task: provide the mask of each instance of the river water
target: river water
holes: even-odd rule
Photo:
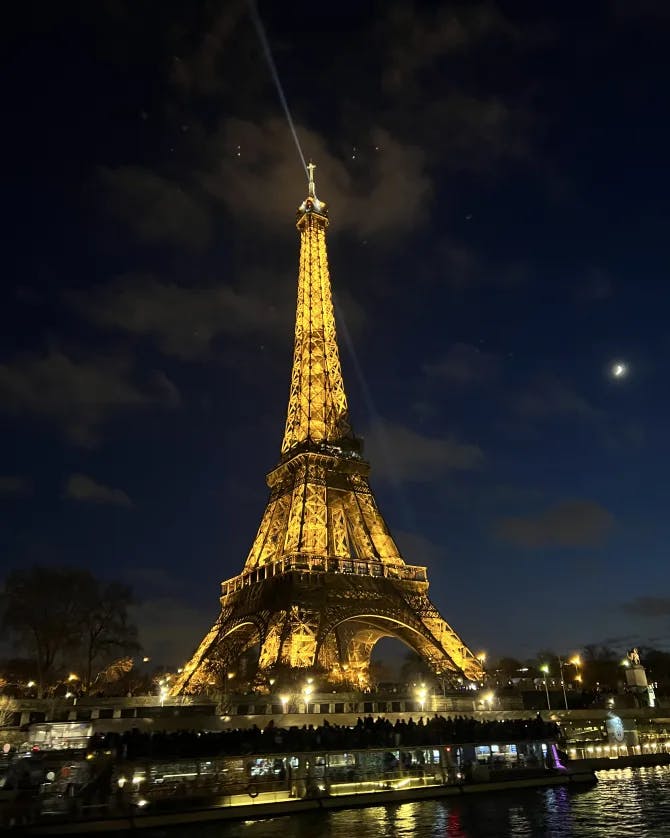
[[[598,772],[598,785],[579,791],[558,787],[475,795],[471,797],[418,802],[330,812],[309,813],[260,821],[190,827],[182,833],[197,838],[439,838],[587,838],[670,838],[670,766]],[[176,836],[174,831],[157,831],[153,835]]]

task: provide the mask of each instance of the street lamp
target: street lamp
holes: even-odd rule
[[[577,683],[582,683],[582,676],[580,670],[582,663],[581,658],[579,654],[575,654],[569,659],[565,663],[574,667],[575,667],[575,674],[573,680]],[[567,704],[566,707],[567,710]]]
[[[561,685],[564,697],[565,709],[568,710],[568,703],[566,690],[563,670],[564,662],[560,656],[558,656],[558,659],[560,674]]]
[[[485,664],[487,656],[485,651],[481,651],[476,656],[481,666],[482,672],[482,678],[484,681],[486,677]]]
[[[547,676],[549,673],[549,667],[547,664],[543,664],[540,669],[544,676],[544,684],[546,693],[547,705],[548,710],[551,710],[550,699],[547,680]]]
[[[417,691],[417,696],[419,700],[421,708],[421,712],[424,712],[425,702],[427,691],[425,685],[421,684],[420,688]]]
[[[279,698],[281,702],[284,715],[287,711],[287,706],[289,698],[287,695],[280,695]]]
[[[309,699],[313,691],[313,688],[309,682],[303,687],[303,693],[305,705],[305,713],[309,713]]]

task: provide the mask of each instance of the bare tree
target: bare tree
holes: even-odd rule
[[[13,571],[7,576],[2,602],[2,625],[18,645],[34,657],[37,672],[38,696],[42,697],[47,686],[54,681],[59,666],[70,668],[75,660],[83,665],[82,689],[89,690],[95,667],[103,666],[119,655],[139,649],[136,628],[128,622],[127,609],[133,600],[130,588],[117,582],[103,582],[88,571],[79,569],[34,567],[30,569]]]
[[[46,686],[52,678],[59,658],[76,641],[79,597],[78,592],[87,575],[84,571],[69,569],[34,567],[30,569],[11,571],[6,580],[2,606],[2,625],[14,638],[19,646],[26,650],[34,657],[37,671],[38,696],[42,697]]]
[[[113,658],[139,650],[136,627],[128,621],[127,609],[133,602],[131,589],[127,586],[117,582],[104,583],[91,576],[80,604],[79,624],[81,633],[81,642],[80,653],[83,659],[82,691],[89,692],[97,669],[109,663]]]

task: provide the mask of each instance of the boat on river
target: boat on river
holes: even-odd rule
[[[231,757],[122,760],[113,753],[64,754],[50,751],[15,756],[0,780],[0,822],[7,829],[15,828],[28,835],[67,835],[105,833],[206,822],[271,817],[319,809],[349,808],[510,789],[563,784],[586,784],[595,782],[595,773],[563,762],[554,741],[531,741],[376,748],[282,754],[253,754]]]
[[[122,760],[114,752],[59,756],[56,751],[19,755],[6,769],[1,785],[0,822],[6,828],[20,828],[25,835],[68,835],[121,832],[131,829],[177,826],[191,823],[263,818],[314,810],[356,807],[539,786],[594,783],[596,774],[588,768],[569,766],[554,741],[526,741],[409,746],[289,753],[251,754],[235,757]]]

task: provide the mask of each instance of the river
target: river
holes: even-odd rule
[[[439,838],[565,838],[670,838],[670,767],[600,771],[598,784],[581,792],[564,787],[476,795],[463,799],[450,799],[327,812],[313,813],[243,823],[194,826],[183,832],[171,830],[153,832],[153,838],[186,834],[195,838]]]

